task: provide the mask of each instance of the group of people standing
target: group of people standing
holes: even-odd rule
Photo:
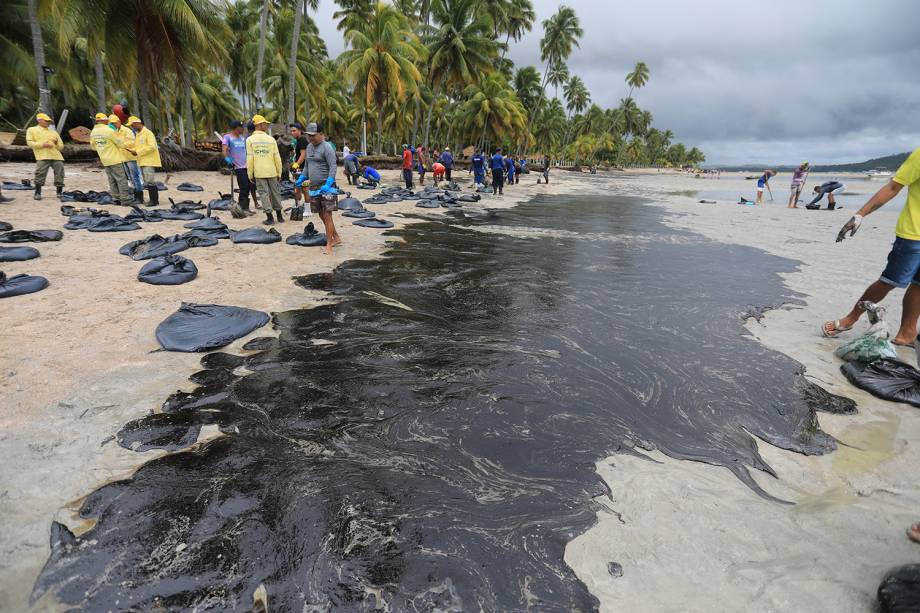
[[[814,210],[820,209],[820,202],[826,195],[828,199],[827,210],[836,210],[836,195],[845,191],[846,185],[836,180],[832,180],[813,187],[813,199],[805,205],[805,209]],[[790,194],[787,208],[799,208],[798,203],[802,196],[810,169],[809,162],[805,161],[794,170],[790,187]],[[757,189],[756,204],[763,204],[763,194],[765,189],[771,192],[769,180],[777,175],[776,171],[767,168],[757,180]]]

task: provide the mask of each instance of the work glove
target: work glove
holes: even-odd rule
[[[333,191],[334,178],[329,176],[323,185],[322,188],[324,191],[324,193],[328,193]]]
[[[303,185],[307,178],[305,175],[300,175],[302,176],[299,176],[295,183],[295,187],[300,189]],[[312,196],[312,191],[311,194]]]
[[[224,162],[229,166],[233,166],[233,161],[231,157],[228,156],[224,158]]]
[[[857,213],[842,227],[837,236],[836,242],[842,242],[848,231],[850,238],[854,236],[861,224],[863,217]]]
[[[290,167],[292,169],[290,170],[295,170],[295,171],[299,169],[299,164],[295,163],[292,163]]]

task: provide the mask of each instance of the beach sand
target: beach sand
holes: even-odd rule
[[[667,222],[715,240],[749,245],[804,262],[799,272],[785,276],[788,287],[802,293],[808,306],[769,311],[763,321],[748,323],[751,336],[803,363],[810,378],[829,391],[856,399],[861,413],[855,416],[820,415],[822,428],[842,441],[839,451],[824,457],[805,457],[760,443],[760,452],[780,476],[754,475],[765,490],[797,505],[783,505],[762,499],[723,469],[653,455],[655,463],[621,455],[598,461],[598,470],[613,492],[612,499],[598,500],[598,524],[568,545],[566,560],[600,600],[604,610],[665,611],[809,610],[814,611],[868,611],[883,571],[920,555],[902,534],[918,507],[917,489],[908,486],[908,466],[916,466],[920,420],[915,409],[877,400],[847,384],[831,351],[840,343],[817,334],[821,320],[841,315],[881,269],[893,233],[894,215],[884,211],[869,219],[854,239],[837,246],[833,240],[839,226],[876,186],[854,177],[841,212],[786,211],[784,201],[760,208],[733,205],[741,193],[751,197],[751,182],[725,175],[719,180],[652,170],[613,176],[555,172],[550,186],[536,185],[533,173],[500,199],[485,197],[479,206],[511,206],[534,195],[605,190],[646,197],[667,214]],[[323,298],[295,286],[292,277],[331,270],[343,260],[380,256],[390,239],[379,231],[356,227],[337,215],[345,245],[329,258],[316,249],[276,245],[221,245],[183,253],[197,263],[200,277],[184,286],[151,286],[135,280],[141,264],[117,253],[118,246],[145,235],[183,232],[181,221],[146,224],[143,230],[125,233],[66,231],[64,241],[34,245],[43,253],[39,260],[2,265],[6,274],[44,274],[52,285],[36,295],[4,300],[0,379],[7,409],[0,416],[0,452],[6,465],[0,477],[0,517],[6,529],[0,536],[0,610],[22,610],[47,553],[49,526],[54,518],[79,531],[78,509],[81,497],[109,481],[122,478],[161,452],[136,453],[119,448],[112,437],[125,423],[157,409],[170,392],[195,388],[186,378],[199,369],[200,355],[159,352],[153,329],[183,301],[237,305],[271,312],[307,307]],[[34,203],[29,192],[9,192],[17,201],[0,207],[0,219],[23,229],[61,228],[65,221],[53,196]],[[162,198],[209,200],[229,188],[226,175],[188,172],[171,174],[168,185],[187,181],[204,185],[205,193],[164,192]],[[104,177],[99,169],[68,165],[68,189],[105,189]],[[399,226],[410,221],[400,215],[437,214],[405,202],[370,207]],[[2,164],[0,179],[17,180],[31,176],[30,164]],[[232,229],[261,225],[262,215],[238,222],[220,214]],[[273,334],[268,326],[224,349],[236,353],[249,338]],[[900,291],[889,297],[889,320],[898,321]],[[302,230],[307,220],[278,226],[283,235]],[[778,201],[788,196],[776,187],[787,182],[780,176],[773,188]],[[383,179],[396,186],[398,171],[386,171]],[[611,576],[610,562],[622,566],[622,577]],[[698,204],[697,199],[712,197],[718,204]]]

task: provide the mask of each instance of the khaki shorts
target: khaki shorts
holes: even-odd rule
[[[156,167],[140,167],[142,178],[142,180],[146,186],[155,185],[155,177]]]
[[[334,195],[321,196],[310,197],[310,209],[312,213],[333,212],[337,209],[337,196]]]

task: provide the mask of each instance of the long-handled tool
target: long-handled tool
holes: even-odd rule
[[[772,190],[769,185],[769,183],[766,183],[766,186],[770,195],[771,201],[772,203],[774,200],[774,196],[773,198]]]

